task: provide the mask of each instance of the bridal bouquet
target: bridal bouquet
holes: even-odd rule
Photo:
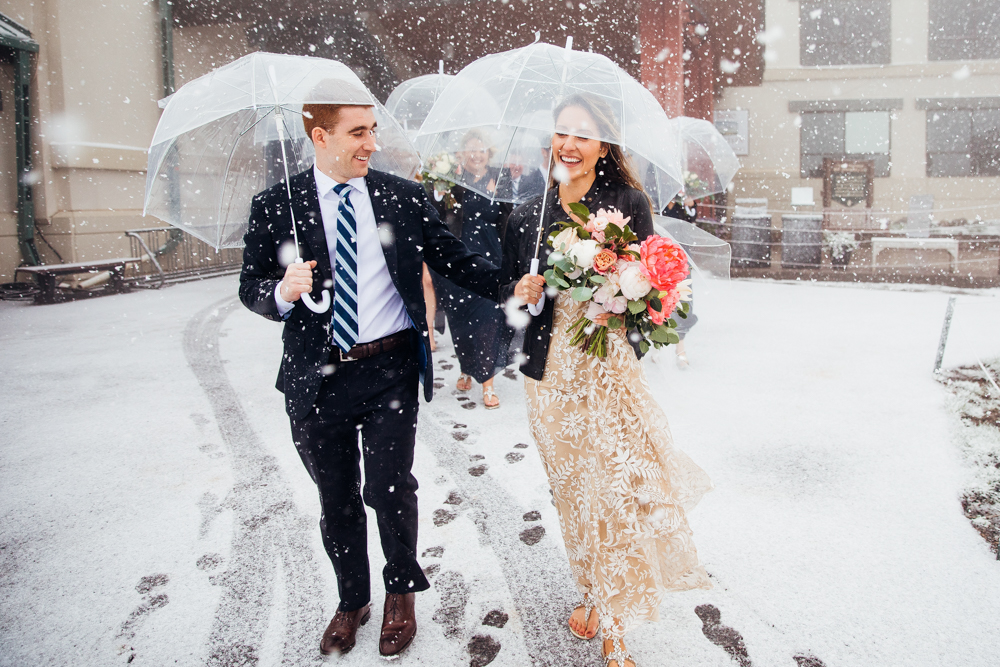
[[[446,152],[442,152],[432,157],[425,162],[420,179],[424,184],[429,194],[433,195],[438,202],[444,200],[446,208],[450,210],[455,206],[456,202],[451,193],[451,189],[459,180],[460,168],[453,156]]]
[[[560,228],[550,234],[548,241],[553,250],[548,259],[549,268],[544,274],[547,285],[558,290],[569,290],[571,298],[579,302],[591,302],[588,311],[570,326],[571,344],[578,345],[588,354],[605,358],[608,329],[623,326],[638,333],[640,350],[645,354],[649,349],[679,342],[675,322],[668,316],[676,310],[680,317],[686,318],[691,294],[687,257],[681,247],[669,239],[654,235],[640,243],[620,211],[600,209],[594,215],[581,203],[570,204],[571,211],[583,224],[572,220],[559,223]],[[598,326],[593,319],[604,313],[610,313],[607,326]]]

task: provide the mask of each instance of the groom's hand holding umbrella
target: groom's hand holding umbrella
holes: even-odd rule
[[[312,271],[317,265],[315,259],[307,262],[289,264],[280,285],[279,290],[280,297],[286,302],[291,303],[299,300],[302,294],[312,292]]]

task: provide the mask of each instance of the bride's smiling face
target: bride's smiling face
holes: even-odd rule
[[[598,159],[607,155],[607,148],[598,138],[588,138],[599,136],[597,125],[588,111],[578,106],[569,106],[561,111],[557,119],[552,143],[556,164],[560,164],[568,170],[570,184],[592,176]]]

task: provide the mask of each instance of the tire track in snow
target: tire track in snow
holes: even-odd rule
[[[240,305],[236,298],[228,297],[194,314],[185,329],[183,342],[186,361],[208,398],[232,468],[233,486],[221,506],[233,512],[232,544],[226,570],[211,579],[222,591],[209,637],[204,663],[213,667],[253,666],[260,661],[266,637],[281,637],[282,665],[322,664],[318,642],[326,622],[319,602],[323,599],[323,589],[310,538],[315,523],[297,511],[289,484],[281,474],[278,462],[269,453],[252,427],[226,373],[219,352],[219,334],[226,317]],[[279,604],[283,628],[271,628],[272,609]]]
[[[555,536],[545,536],[529,545],[519,537],[525,529],[524,508],[501,484],[487,473],[471,474],[469,455],[441,422],[450,422],[450,417],[425,405],[418,421],[418,441],[433,453],[439,466],[447,470],[457,485],[479,530],[481,541],[490,546],[501,564],[501,571],[522,620],[525,647],[534,665],[549,667],[576,667],[600,662],[600,641],[583,642],[571,636],[566,625],[569,614],[579,601],[565,554]]]

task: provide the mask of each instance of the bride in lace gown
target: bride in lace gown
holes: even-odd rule
[[[606,358],[590,356],[571,344],[567,329],[587,308],[562,291],[555,300],[547,299],[541,315],[533,317],[525,333],[523,365],[530,427],[550,482],[572,572],[583,601],[569,619],[570,630],[580,639],[592,639],[600,626],[606,666],[636,667],[623,643],[624,634],[644,620],[657,620],[658,608],[666,592],[711,587],[705,570],[700,566],[686,514],[712,486],[707,474],[674,446],[665,414],[651,394],[637,353],[624,330],[609,331]],[[568,170],[570,179],[549,191],[543,217],[547,232],[555,229],[557,221],[570,219],[568,203],[581,202],[591,210],[615,208],[631,217],[630,226],[641,240],[654,233],[649,202],[620,147],[583,136],[615,136],[613,114],[595,97],[573,96],[556,108],[556,133],[552,141],[553,160]],[[527,303],[536,303],[544,282],[528,273],[543,207],[539,196],[516,209],[509,220],[504,249],[503,299],[515,296]],[[543,241],[542,266],[550,249]]]

